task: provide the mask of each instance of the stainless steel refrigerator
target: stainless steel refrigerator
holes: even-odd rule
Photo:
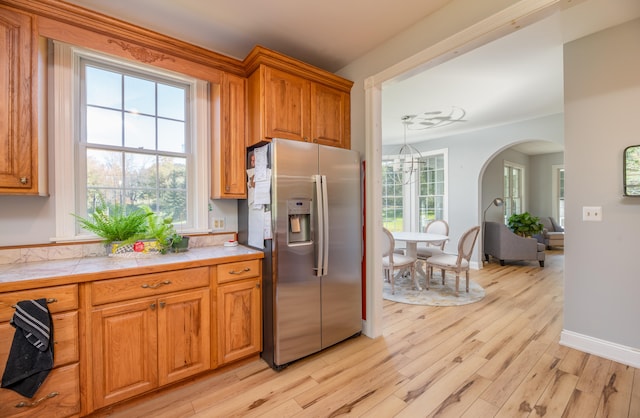
[[[271,171],[271,205],[264,210],[271,212],[272,239],[264,240],[263,289],[263,358],[273,369],[281,369],[291,362],[317,352],[360,333],[362,326],[361,264],[362,256],[361,162],[357,152],[349,150],[290,140],[273,139],[268,146],[267,160]],[[249,225],[247,221],[247,201],[239,201],[239,242],[246,244]]]

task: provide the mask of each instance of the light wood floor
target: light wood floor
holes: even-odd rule
[[[252,360],[235,369],[102,412],[96,416],[128,417],[336,417],[340,416],[391,417],[640,417],[640,370],[561,346],[558,342],[563,320],[563,256],[561,252],[548,252],[546,266],[540,269],[535,262],[500,267],[497,263],[486,264],[482,271],[472,271],[471,277],[485,287],[487,295],[481,302],[459,307],[430,307],[384,302],[384,337],[373,340],[363,336],[344,342],[321,353],[297,362],[280,372],[273,371],[260,360]]]

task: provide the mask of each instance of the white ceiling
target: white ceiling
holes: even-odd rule
[[[337,71],[374,48],[437,10],[452,0],[346,0],[301,1],[296,0],[70,0],[66,1],[182,40],[242,60],[255,45],[261,45],[332,72]]]
[[[447,112],[454,106],[466,110],[465,120],[445,127],[407,132],[407,142],[414,142],[563,112],[562,44],[602,29],[640,16],[640,0],[577,0],[575,6],[482,47],[406,79],[385,85],[383,89],[382,134],[384,144],[403,143],[403,127],[400,118],[404,115],[435,111]],[[396,0],[326,0],[322,2],[308,2],[296,0],[208,0],[66,0],[79,5],[242,60],[255,45],[262,45],[330,71],[336,71],[440,8],[451,0],[403,0],[401,8]],[[533,153],[556,152],[559,148],[548,142],[521,146],[522,152]]]

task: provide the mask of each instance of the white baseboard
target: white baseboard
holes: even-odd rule
[[[640,350],[577,333],[570,331],[562,330],[559,344],[572,348],[637,368],[640,368]]]

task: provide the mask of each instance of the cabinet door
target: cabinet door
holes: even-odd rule
[[[158,298],[158,352],[159,384],[164,385],[209,369],[211,357],[210,350],[210,303],[209,288],[181,294]]]
[[[3,58],[0,67],[0,193],[30,193],[36,191],[38,184],[33,174],[36,155],[35,151],[32,127],[32,118],[36,111],[32,86],[36,81],[33,65],[36,46],[33,43],[31,26],[33,21],[30,16],[0,8],[0,43],[3,47]]]
[[[310,82],[304,79],[285,72],[265,67],[264,108],[265,138],[281,138],[293,140],[310,141],[310,110],[309,106],[310,100]]]
[[[94,310],[92,314],[92,360],[90,364],[93,375],[94,401],[96,409],[131,397],[156,388],[158,384],[157,367],[157,299],[141,299],[131,302],[127,302]]]
[[[219,364],[223,364],[261,351],[261,291],[259,278],[226,284],[218,287]]]
[[[246,144],[246,79],[231,74],[225,73],[222,80],[220,99],[221,124],[219,137],[212,135],[213,140],[212,149],[212,177],[211,182],[213,198],[246,198],[245,154]]]
[[[336,89],[316,83],[312,83],[311,88],[311,126],[313,142],[323,145],[345,148],[350,148],[350,99],[348,94]]]

